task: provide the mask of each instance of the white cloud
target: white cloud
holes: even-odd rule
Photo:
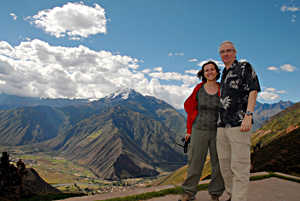
[[[149,73],[149,77],[150,76],[154,78],[165,80],[183,80],[185,76],[188,76],[186,75],[181,75],[180,73],[174,72],[164,72],[161,71],[157,72]]]
[[[270,101],[271,101],[275,100],[279,98],[279,95],[276,94],[272,92],[264,91],[265,92],[260,92],[258,96],[259,99],[264,99]]]
[[[30,23],[34,25],[39,28],[43,29],[45,32],[58,38],[68,35],[70,40],[77,40],[88,37],[91,35],[102,33],[107,33],[106,26],[107,20],[105,16],[105,11],[102,7],[95,3],[93,8],[85,5],[81,2],[82,3],[67,3],[61,7],[57,7],[50,9],[39,11],[37,15],[30,17],[25,19],[30,19]]]
[[[186,99],[191,93],[193,89],[193,88],[188,87],[190,86],[184,84],[180,86],[174,85],[162,85],[159,81],[158,79],[155,78],[151,79],[149,83],[141,85],[141,87],[139,91],[143,91],[143,94],[146,95],[154,96],[159,99],[161,99],[172,105],[174,107],[178,109],[182,109],[183,108],[183,104]]]
[[[31,41],[25,41],[14,47],[4,41],[0,41],[0,92],[22,96],[52,98],[77,98],[96,99],[104,97],[121,88],[131,88],[145,95],[149,95],[154,96],[167,102],[176,108],[182,109],[182,105],[185,100],[192,91],[194,86],[199,83],[199,79],[194,75],[199,71],[194,69],[186,70],[184,75],[177,72],[163,72],[163,67],[150,68],[139,70],[139,61],[135,58],[106,51],[94,51],[85,46],[73,47],[52,46],[41,40],[36,39]],[[274,88],[268,88],[262,87],[263,92],[259,93],[259,98],[267,100],[274,100],[279,98],[279,94],[288,92],[282,90],[279,91]],[[175,82],[177,84],[167,84]],[[164,84],[159,83],[163,80]]]
[[[163,72],[163,68],[162,67],[158,67],[154,69],[154,72],[152,72],[148,71],[148,75],[153,78],[153,79],[158,80],[175,81],[179,81],[183,82],[183,84],[188,86],[195,85],[197,84],[198,80],[199,79],[195,76],[183,75],[177,72]],[[193,72],[193,70],[189,70],[189,72]]]
[[[193,69],[189,69],[191,70],[186,70],[185,73],[188,74],[192,74],[196,75],[199,71],[200,70]]]
[[[15,57],[15,52],[13,47],[8,43],[4,41],[0,41],[0,55],[5,55],[9,57]]]
[[[287,93],[287,91],[283,90],[281,90],[279,91],[274,88],[269,88],[263,87],[261,88],[265,91],[260,92],[258,96],[258,99],[262,99],[270,101],[273,101],[280,98],[281,97],[277,94]]]
[[[17,15],[13,13],[10,13],[10,14],[13,18],[15,21],[17,19]]]
[[[273,66],[267,68],[268,70],[273,71],[277,73],[281,72],[280,71],[280,69],[284,72],[293,72],[299,69],[289,64],[285,64],[281,66],[280,67],[280,68]]]
[[[168,57],[175,56],[184,56],[184,53],[170,53],[169,52]]]
[[[272,66],[267,68],[268,70],[273,71],[277,73],[279,73],[279,68],[275,67],[276,66]]]
[[[70,47],[52,46],[41,40],[36,39],[31,41],[25,41],[14,47],[4,41],[0,41],[0,92],[22,96],[31,97],[56,98],[75,98],[98,99],[108,95],[121,88],[131,88],[145,95],[149,95],[154,96],[167,102],[176,108],[182,109],[182,104],[191,92],[193,88],[199,81],[196,76],[183,75],[179,73],[168,72],[164,73],[162,67],[157,67],[155,72],[149,68],[139,71],[138,60],[125,55],[117,55],[113,53],[105,51],[94,51],[84,46],[74,47]],[[174,84],[161,84],[159,80],[179,82],[179,86]]]
[[[277,90],[274,88],[266,88],[265,91],[274,92]]]
[[[128,56],[114,55],[112,53],[105,51],[96,52],[84,46],[80,46],[75,48],[62,47],[58,46],[51,46],[47,43],[36,39],[28,42],[23,42],[18,46],[12,47],[6,42],[0,41],[0,83],[6,83],[5,86],[0,86],[1,92],[33,97],[66,98],[99,98],[112,92],[122,86],[130,88],[134,88],[146,79],[142,72],[136,72],[138,60]]]
[[[247,62],[247,60],[245,59],[241,59],[238,61],[243,62]]]
[[[279,91],[276,91],[276,93],[287,93],[287,91],[283,90]]]
[[[289,64],[285,64],[282,66],[279,67],[283,70],[282,71],[290,72],[293,72],[299,69]]]
[[[151,69],[147,68],[147,69],[142,70],[142,74],[143,73],[147,74],[151,72]]]
[[[153,78],[150,80],[154,80],[158,81],[160,80],[169,81],[173,81],[182,82],[181,86],[178,87],[177,85],[160,85],[160,88],[166,88],[170,89],[171,87],[176,89],[172,89],[174,90],[182,87],[186,88],[193,87],[197,84],[199,83],[199,79],[195,76],[183,75],[179,73],[175,72],[157,72],[153,73],[149,73],[149,76]],[[169,100],[166,102],[171,103],[170,101],[175,102],[171,100],[173,98],[171,93],[168,95],[162,95],[159,97],[164,97],[163,100]],[[188,91],[178,91],[175,93],[182,93],[183,96],[184,94],[184,98],[187,94],[185,93]],[[182,104],[184,100],[182,98],[180,104]],[[178,105],[178,103],[175,104]]]
[[[294,6],[296,5],[288,6],[284,5],[282,6],[281,6],[280,10],[283,12],[296,12],[300,11],[300,7],[298,6]],[[297,17],[294,13],[291,18],[291,21],[294,22],[295,22]],[[290,4],[291,4],[294,2],[292,1]]]
[[[300,7],[292,6],[284,6],[286,5],[282,6],[280,10],[283,12],[288,12],[286,11],[293,12],[300,11]]]
[[[163,71],[162,67],[157,67],[153,69],[155,70],[153,71],[157,71],[162,72]]]
[[[212,60],[214,59],[210,59],[202,61],[197,64],[198,66],[202,67],[202,65],[209,61],[212,61],[216,63],[219,68],[221,67],[225,67],[224,63],[222,61]]]
[[[190,59],[189,62],[197,62],[199,60],[195,59]]]

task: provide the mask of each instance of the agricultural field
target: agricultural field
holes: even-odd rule
[[[0,150],[1,152],[6,151],[10,154],[10,162],[14,165],[20,158],[24,162],[27,168],[31,168],[35,169],[43,180],[62,191],[66,193],[85,193],[89,194],[106,193],[130,190],[144,187],[151,183],[152,179],[146,178],[142,178],[128,179],[117,181],[111,181],[102,179],[98,177],[92,172],[88,169],[70,161],[66,159],[56,152],[47,153],[41,152],[35,152],[27,148],[20,149],[19,147],[11,148],[13,147],[1,147]]]

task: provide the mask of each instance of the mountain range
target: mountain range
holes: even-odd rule
[[[254,114],[253,117],[254,124],[253,125],[252,130],[255,131],[261,127],[268,119],[268,118],[289,107],[293,105],[294,103],[290,101],[284,101],[280,100],[279,102],[270,104],[266,103],[261,103],[257,101],[255,107],[253,114]],[[186,113],[184,109],[181,109],[177,111],[186,117]]]
[[[66,99],[60,98],[55,99],[47,98],[38,98],[26,97],[22,97],[15,95],[9,95],[1,92],[0,97],[0,110],[6,110],[11,109],[28,106],[35,106],[42,105],[54,107],[61,107],[73,105],[81,105],[90,102],[88,99],[70,99],[64,98]]]
[[[292,106],[294,103],[290,101],[285,101],[287,102],[281,101],[280,101],[276,103],[269,104],[265,103],[261,103],[257,101],[255,107],[253,114],[253,119],[254,123],[253,127],[253,131],[255,131],[264,125],[265,121],[266,121],[271,117],[288,107]]]
[[[96,174],[102,178],[109,179],[116,179],[132,177],[142,177],[158,175],[160,170],[171,171],[183,165],[186,161],[186,156],[181,148],[174,143],[174,139],[180,139],[185,129],[185,118],[171,106],[165,102],[150,96],[144,96],[130,89],[126,89],[112,94],[96,101],[91,101],[81,105],[73,105],[61,107],[52,107],[43,105],[22,107],[0,111],[0,145],[7,146],[22,146],[29,145],[40,151],[56,151],[60,153],[65,157],[90,169]]]
[[[93,101],[85,99],[78,100],[64,99],[44,99],[23,97],[0,94],[0,131],[0,146],[32,146],[34,150],[47,152],[54,151],[75,162],[89,168],[96,174],[102,178],[109,179],[118,179],[132,177],[145,177],[158,175],[160,171],[172,171],[187,164],[187,156],[183,153],[183,149],[175,144],[174,140],[180,141],[185,132],[186,117],[182,113],[163,101],[150,96],[144,96],[132,89],[124,89],[111,94],[106,97]],[[259,126],[274,114],[293,104],[294,103],[281,101],[275,104],[262,104],[257,102],[254,114]]]

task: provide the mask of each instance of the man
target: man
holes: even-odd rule
[[[250,141],[253,121],[252,118],[258,92],[260,91],[260,85],[256,74],[250,63],[246,62],[238,62],[236,59],[236,55],[237,51],[233,43],[229,41],[223,41],[219,47],[219,53],[225,67],[222,73],[221,84],[221,90],[219,116],[217,134],[217,150],[219,158],[220,168],[225,184],[225,189],[231,196],[227,201],[246,201],[247,199],[250,173]]]

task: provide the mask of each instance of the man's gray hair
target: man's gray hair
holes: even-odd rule
[[[228,40],[225,40],[227,41],[223,41],[220,45],[219,47],[219,51],[220,53],[220,48],[223,44],[228,43],[232,45],[233,46],[233,50],[236,51],[237,51],[235,47],[234,43]]]

